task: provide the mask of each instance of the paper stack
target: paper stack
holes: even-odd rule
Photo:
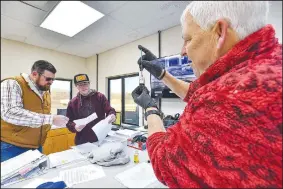
[[[116,136],[118,135],[113,136],[109,135],[109,136],[105,138],[105,142],[123,142],[121,143],[125,142],[126,144],[127,140],[127,137],[121,136]]]
[[[97,145],[96,145],[92,143],[88,142],[80,145],[70,147],[78,152],[83,155],[86,155],[93,151],[96,147],[97,149]]]
[[[3,185],[7,185],[22,181],[28,179],[32,178],[39,175],[44,174],[47,167],[47,160],[46,156],[41,153],[37,150],[30,150],[28,151],[8,160],[1,163],[1,186]]]
[[[132,138],[138,135],[143,134],[139,131],[137,131],[125,129],[124,130],[120,130],[116,131],[116,134],[124,136],[130,138]]]
[[[58,167],[72,162],[77,162],[85,160],[87,160],[87,158],[78,152],[74,149],[70,149],[65,151],[49,154],[48,156],[49,162],[49,167],[52,168]]]

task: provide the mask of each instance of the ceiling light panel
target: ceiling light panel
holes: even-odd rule
[[[90,25],[104,16],[105,15],[85,4],[80,1],[61,1],[43,22],[40,26],[41,27],[67,36],[72,37]]]

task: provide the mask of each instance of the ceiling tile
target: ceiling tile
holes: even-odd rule
[[[136,40],[157,33],[159,29],[162,31],[180,24],[180,17],[183,11],[190,1],[82,1],[86,4],[105,14],[105,16],[76,35],[72,38],[68,37],[46,29],[38,27],[46,16],[60,1],[24,1],[27,5],[19,1],[1,1],[1,37],[23,42],[37,46],[50,49],[55,49],[59,51],[83,57],[88,57],[123,45]],[[270,14],[268,22],[274,25],[278,36],[282,42],[281,32],[282,34],[282,1],[277,2],[271,1]]]
[[[5,15],[23,22],[32,24],[36,26],[39,26],[47,14],[47,12],[42,11],[25,4],[19,1],[1,1],[1,15]]]
[[[3,15],[1,15],[1,37],[8,39],[19,41],[23,42],[25,39],[27,37],[32,33],[35,27],[35,26],[18,21]]]
[[[55,49],[61,52],[67,53],[69,54],[73,54],[84,58],[89,57],[95,54],[101,47],[97,45],[93,44],[91,44],[75,39],[70,39],[70,40],[66,42],[57,48]]]
[[[50,49],[54,49],[65,42],[69,40],[70,38],[61,34],[39,27],[35,27],[34,31],[30,36],[26,37],[28,38],[24,41],[29,44],[46,48]]]
[[[86,42],[99,45],[101,49],[94,53],[100,53],[120,46],[130,42],[134,41],[143,37],[143,36],[140,32],[133,30],[129,29],[122,24],[115,20],[110,17],[105,16],[105,19],[96,25],[95,24],[86,29],[86,30],[75,36],[75,38]]]
[[[177,2],[171,1],[132,1],[122,6],[119,10],[115,11],[110,14],[109,15],[115,19],[125,24],[133,29],[136,29],[149,24],[151,22],[158,19],[170,14],[178,12],[181,14],[182,12],[189,3],[189,1],[175,1]],[[156,25],[160,27],[161,24]]]
[[[100,12],[106,15],[107,14],[111,13],[113,11],[118,9],[124,5],[124,4],[128,2],[126,1],[81,1],[84,3],[95,9]]]
[[[134,31],[127,34],[120,35],[119,37],[104,37],[103,39],[108,42],[107,43],[103,43],[99,44],[101,47],[101,49],[96,53],[101,53],[118,47],[131,42],[141,38],[144,37],[139,33]]]
[[[47,3],[49,1],[22,1],[28,4],[32,5],[39,8],[44,7]]]
[[[175,12],[177,13],[172,13],[163,17],[158,19],[159,20],[154,20],[150,22],[146,25],[137,29],[136,30],[145,36],[151,35],[158,32],[159,30],[162,31],[180,24],[180,19],[181,13],[179,12]]]
[[[105,16],[81,32],[74,36],[74,38],[84,41],[89,43],[98,44],[108,43],[109,40],[114,40],[112,39],[118,38],[122,35],[124,35],[133,31],[125,26],[125,25],[119,22],[108,16]]]
[[[60,1],[22,1],[28,4],[36,7],[43,10],[48,12],[54,8],[57,4]]]

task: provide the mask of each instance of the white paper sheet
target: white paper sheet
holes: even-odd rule
[[[125,136],[129,138],[132,138],[140,134],[143,134],[139,131],[137,131],[126,129],[122,129],[124,130],[120,130],[116,131],[117,136],[118,135],[122,135]]]
[[[126,142],[127,140],[127,138],[122,136],[110,136],[112,135],[109,136],[105,138],[105,142]]]
[[[105,174],[102,168],[103,167],[92,165],[85,165],[87,166],[78,167],[62,171],[60,171],[59,176],[60,180],[62,180],[70,187],[74,185],[96,179],[101,178],[105,176]]]
[[[115,178],[117,180],[122,184],[128,188],[143,188],[147,187],[157,181],[158,181],[153,171],[151,164],[147,163],[141,163],[137,165],[136,166],[125,171],[116,175]]]
[[[97,145],[96,145],[92,143],[88,142],[80,145],[70,147],[78,152],[84,155],[84,154],[88,154],[88,153],[92,152],[93,149],[97,148]]]
[[[37,150],[30,150],[17,156],[6,161],[2,162],[1,163],[1,178],[4,177],[9,174],[19,169],[35,160],[40,159],[43,154],[41,153]]]
[[[50,165],[50,169],[51,168],[59,166],[72,162],[85,160],[88,159],[84,156],[80,154],[80,153],[73,149],[70,149],[65,151],[49,154],[48,156]]]
[[[108,124],[109,123],[111,119],[111,116],[113,115],[110,115],[106,117],[105,120],[105,122],[106,120]]]
[[[112,130],[107,134],[110,136],[116,136],[116,131],[112,131]]]
[[[97,118],[97,114],[95,113],[92,114],[85,118],[74,120],[74,123],[76,123],[76,125],[85,125],[89,123]]]
[[[102,120],[95,125],[92,129],[95,133],[98,139],[98,145],[100,146],[107,135],[111,130],[112,126],[112,124],[109,124],[107,118],[103,120]]]

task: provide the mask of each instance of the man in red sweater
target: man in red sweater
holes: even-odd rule
[[[150,97],[147,88],[139,85],[132,93],[135,102],[145,109],[149,136],[147,142],[147,147],[149,155],[155,174],[160,181],[171,188],[250,188],[263,187],[282,188],[282,46],[275,37],[275,31],[271,25],[266,25],[266,19],[268,11],[268,2],[238,1],[221,1],[211,2],[200,1],[190,3],[184,12],[181,19],[184,44],[182,50],[182,55],[186,55],[191,59],[194,72],[198,79],[189,84],[175,78],[152,61],[157,58],[143,46],[138,47],[146,53],[138,62],[155,77],[161,80],[175,93],[187,103],[178,123],[166,131],[164,127],[155,103]]]
[[[108,116],[110,116],[109,123],[114,122],[116,118],[115,115],[115,109],[111,107],[106,97],[101,93],[97,91],[90,89],[90,82],[87,74],[78,74],[74,76],[74,82],[79,92],[78,92],[77,96],[72,99],[69,103],[67,108],[67,112],[66,116],[70,119],[66,126],[72,132],[76,133],[75,140],[75,144],[77,145],[89,142],[94,142],[98,141],[98,139],[92,128],[95,127],[98,122],[104,119]],[[86,125],[77,125],[74,120],[85,118],[96,112],[97,118],[92,121]]]

